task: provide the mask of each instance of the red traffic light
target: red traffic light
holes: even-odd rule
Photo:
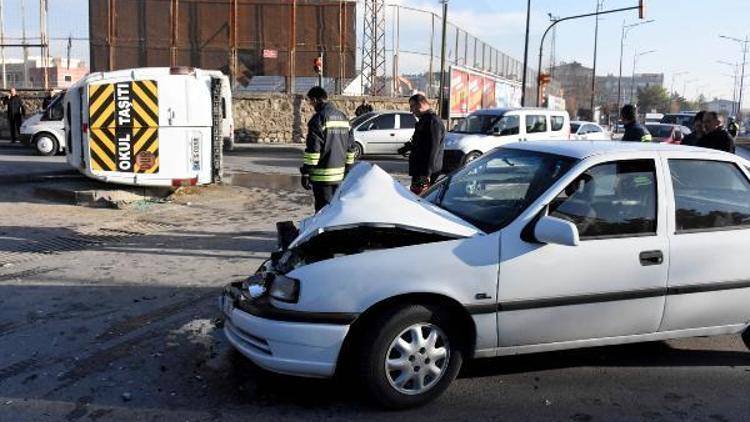
[[[322,74],[322,65],[323,67],[322,57],[316,57],[314,60],[313,67],[314,71],[319,74]]]
[[[646,15],[646,7],[645,0],[639,0],[638,10],[639,14],[639,19],[644,19]]]

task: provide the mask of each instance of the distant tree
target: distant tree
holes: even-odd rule
[[[638,90],[638,105],[641,112],[644,113],[650,112],[654,110],[661,113],[669,112],[671,101],[670,97],[665,88],[661,86],[654,85],[646,88]]]

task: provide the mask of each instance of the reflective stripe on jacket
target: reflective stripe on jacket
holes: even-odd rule
[[[326,103],[308,122],[308,131],[306,141],[306,146],[303,157],[302,173],[309,175],[311,182],[316,183],[336,184],[343,180],[348,166],[354,163],[353,138],[347,117],[330,103]]]

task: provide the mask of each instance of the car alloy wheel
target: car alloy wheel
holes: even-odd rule
[[[353,148],[354,158],[355,160],[359,160],[362,157],[363,153],[363,149],[362,145],[357,142],[354,142]]]
[[[423,405],[433,400],[445,391],[457,375],[462,365],[464,351],[462,331],[443,309],[435,306],[414,304],[384,310],[357,330],[355,334],[358,344],[349,359],[350,365],[357,369],[358,379],[369,393],[366,397],[389,409],[403,409]]]
[[[423,393],[434,387],[440,380],[446,372],[450,359],[450,348],[447,337],[440,328],[432,324],[416,323],[405,329],[392,341],[387,353],[385,361],[385,370],[387,378],[391,386],[400,393],[408,395],[415,395]]]
[[[42,135],[36,138],[36,142],[35,144],[37,152],[41,155],[46,156],[50,156],[55,154],[57,149],[57,142],[48,135]]]

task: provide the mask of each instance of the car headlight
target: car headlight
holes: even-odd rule
[[[296,303],[299,297],[299,280],[287,277],[283,275],[276,275],[271,282],[269,290],[269,295],[274,299],[285,302]]]

